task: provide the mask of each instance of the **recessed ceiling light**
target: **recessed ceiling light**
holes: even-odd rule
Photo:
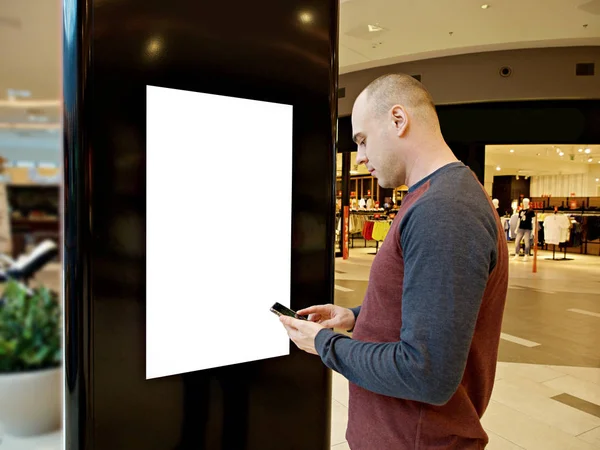
[[[147,55],[151,57],[155,57],[159,55],[163,47],[163,41],[161,37],[152,37],[147,43],[146,47],[146,51]]]
[[[488,4],[485,4],[481,5],[481,8],[484,9],[489,9],[490,7],[490,5]]]
[[[588,157],[588,162],[591,162],[589,163],[593,162],[593,158],[591,156],[589,159]]]
[[[585,153],[588,154],[592,153],[591,152],[591,149],[587,148],[586,150],[585,148]]]
[[[579,151],[577,152],[582,153],[583,151],[583,149],[581,148],[577,150]]]
[[[368,27],[369,32],[376,32],[383,31],[383,28],[377,24],[373,25],[369,24]]]
[[[496,168],[497,171],[500,171],[501,169],[500,165],[499,167],[498,165]]]
[[[537,153],[537,156],[541,156],[541,153]]]
[[[510,149],[510,153],[514,153],[515,152],[514,149]]]
[[[300,13],[299,18],[299,20],[304,24],[308,24],[312,23],[314,19],[312,14],[310,12],[306,12],[307,11]]]
[[[564,152],[560,151],[559,154],[559,156],[563,157],[564,156]]]
[[[600,178],[596,178],[595,182],[596,180],[596,182],[600,182]]]

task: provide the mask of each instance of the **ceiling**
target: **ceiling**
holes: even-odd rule
[[[341,0],[340,35],[340,72],[344,73],[391,63],[479,51],[554,46],[587,45],[600,45],[600,0],[477,0]],[[39,161],[60,162],[60,127],[61,69],[61,0],[32,1],[16,0],[0,0],[0,59],[2,66],[0,73],[0,155],[12,160],[31,158]],[[30,95],[12,102],[8,101],[8,89],[27,91]],[[480,5],[488,1],[490,8],[483,10]]]
[[[2,66],[0,73],[0,155],[12,161],[20,160],[58,163],[60,159],[60,143],[61,51],[61,2],[57,0],[31,1],[14,0],[0,0],[0,59]],[[15,101],[9,101],[8,89],[29,92],[29,97],[16,96]]]
[[[486,146],[486,156],[485,165],[494,167],[494,175],[520,175],[524,176],[574,174],[589,173],[591,168],[595,173],[600,165],[600,145],[583,146],[579,145],[535,145],[497,146]],[[586,149],[590,149],[590,153],[586,153]],[[593,162],[587,162],[590,157]]]
[[[340,18],[340,74],[379,66],[438,57],[485,51],[546,47],[600,45],[600,0],[342,0]],[[489,4],[489,9],[481,9],[482,4]]]

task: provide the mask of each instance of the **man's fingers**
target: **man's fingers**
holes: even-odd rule
[[[321,325],[326,328],[335,328],[337,325],[337,320],[335,319],[331,319],[327,320],[320,322],[320,326]]]
[[[296,312],[299,315],[322,314],[327,313],[328,311],[328,306],[326,305],[316,305]]]
[[[289,316],[282,315],[281,317],[280,315],[280,321],[287,329],[287,327],[295,329],[299,329],[305,322],[305,321],[298,319],[293,318]]]

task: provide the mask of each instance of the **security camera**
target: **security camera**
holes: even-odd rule
[[[505,78],[510,77],[512,74],[512,68],[508,66],[504,66],[499,69],[500,76],[501,76]]]

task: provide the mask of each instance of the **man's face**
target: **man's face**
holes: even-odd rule
[[[400,148],[401,142],[394,124],[391,114],[385,114],[377,113],[369,104],[368,96],[363,92],[358,98],[355,103],[352,115],[352,120],[354,139],[357,145],[357,164],[364,164],[372,175],[377,178],[380,186],[386,188],[396,188],[404,183],[404,164],[400,158],[401,153]]]

